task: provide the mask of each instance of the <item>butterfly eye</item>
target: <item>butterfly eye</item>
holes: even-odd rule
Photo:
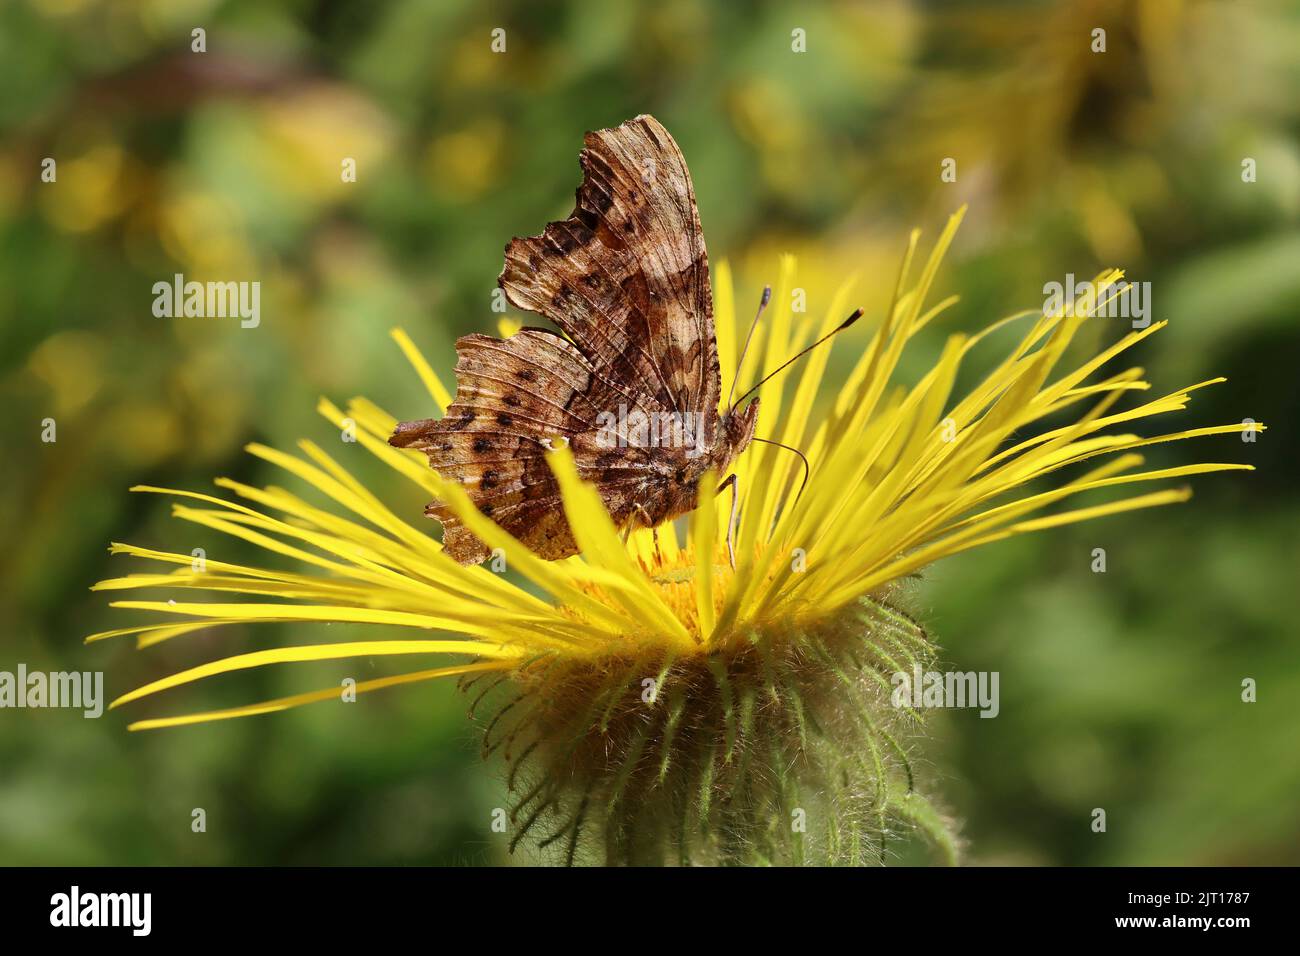
[[[686,484],[687,482],[686,470],[683,468],[679,468],[676,472],[674,477],[676,482],[679,484]]]

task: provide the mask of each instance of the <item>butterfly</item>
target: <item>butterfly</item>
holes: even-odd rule
[[[579,552],[563,510],[559,487],[545,458],[559,440],[567,443],[580,476],[594,485],[616,526],[624,531],[655,527],[697,507],[699,481],[708,472],[721,476],[754,439],[759,401],[719,414],[720,375],[707,256],[692,181],[683,154],[667,130],[650,115],[641,115],[614,128],[587,133],[579,159],[583,175],[570,218],[548,224],[540,235],[510,241],[498,283],[510,305],[548,318],[563,332],[528,326],[504,340],[476,333],[457,340],[457,394],[442,418],[399,423],[388,442],[396,447],[422,450],[440,476],[462,486],[476,507],[538,556],[553,561]],[[443,502],[434,501],[425,512],[443,524],[443,551],[462,564],[480,564],[491,552]],[[733,525],[736,499],[733,474],[718,490],[732,484]]]

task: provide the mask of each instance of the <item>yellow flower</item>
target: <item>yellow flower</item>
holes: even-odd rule
[[[350,418],[365,449],[448,505],[529,588],[484,567],[462,567],[442,554],[423,517],[398,516],[319,447],[304,440],[299,458],[256,444],[247,450],[314,486],[338,506],[325,511],[282,489],[216,481],[232,498],[154,488],[134,489],[176,496],[175,515],[309,565],[311,573],[288,573],[209,560],[196,571],[192,557],[115,543],[111,550],[179,567],[170,573],[136,574],[96,584],[102,590],[171,587],[239,595],[240,602],[116,601],[114,606],[169,615],[169,620],[92,635],[91,640],[135,633],[141,647],[233,622],[351,622],[409,628],[411,637],[276,648],[226,657],[152,682],[118,698],[113,708],[217,674],[277,663],[391,655],[426,656],[439,666],[357,683],[357,694],[457,674],[475,699],[496,701],[484,738],[484,752],[503,751],[509,764],[514,842],[530,832],[540,845],[562,847],[568,861],[592,845],[612,861],[880,860],[894,824],[917,825],[952,859],[957,848],[944,818],[915,791],[905,740],[917,715],[889,703],[890,677],[932,658],[927,634],[905,611],[901,583],[938,558],[1023,533],[1186,499],[1190,492],[1176,487],[1044,515],[1044,510],[1080,492],[1250,466],[1206,463],[1144,471],[1138,449],[1155,443],[1243,430],[1239,423],[1143,437],[1121,430],[1135,421],[1183,409],[1198,384],[1117,412],[1122,396],[1149,389],[1138,367],[1106,374],[1101,367],[1165,324],[1132,332],[1076,368],[1056,369],[1079,329],[1117,289],[1118,270],[1099,275],[1094,291],[1048,315],[1039,310],[1010,316],[975,336],[952,335],[932,368],[911,388],[890,385],[907,342],[956,300],[926,305],[935,274],[962,216],[957,213],[917,273],[918,232],[911,235],[890,310],[825,413],[813,416],[830,350],[824,348],[760,388],[766,435],[807,452],[812,474],[802,495],[800,460],[774,446],[753,444],[737,464],[739,503],[734,571],[725,544],[730,507],[707,477],[683,540],[671,525],[621,538],[593,489],[580,480],[566,448],[550,456],[582,554],[556,563],[538,559],[477,511],[457,484],[442,481],[420,454],[387,445],[397,419],[362,398],[342,410],[323,400],[319,411],[341,429]],[[737,374],[750,382],[838,323],[848,311],[851,282],[841,287],[818,326],[795,322],[789,306],[795,264],[787,258],[761,342]],[[950,397],[960,363],[978,341],[1013,322],[1029,325],[1016,347],[966,397]],[[267,713],[340,696],[336,687],[229,709],[136,721],[131,729],[158,728]],[[716,332],[727,395],[738,333],[731,273],[724,263],[716,274]],[[405,333],[392,333],[441,412],[451,397]],[[1016,492],[1041,476],[1087,462],[1085,471],[1049,491]],[[1081,410],[1070,424],[1034,430],[1066,409]]]

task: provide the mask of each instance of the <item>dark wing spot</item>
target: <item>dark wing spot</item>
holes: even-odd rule
[[[562,307],[566,301],[573,297],[573,289],[566,284],[561,283],[558,290],[551,298],[551,304],[557,307]]]
[[[489,440],[485,438],[477,438],[474,442],[472,447],[474,452],[479,453],[487,452],[491,448],[491,444]]]
[[[510,407],[518,407],[522,404],[520,398],[515,394],[511,393],[504,397],[504,403]]]
[[[503,413],[496,415],[496,420],[498,424],[504,427],[510,427],[513,423],[513,418],[509,415]]]
[[[492,469],[487,469],[483,474],[480,480],[480,486],[486,490],[490,490],[496,487],[499,482],[499,472]]]
[[[596,179],[589,179],[584,182],[584,188],[589,186],[586,190],[587,195],[593,202],[597,213],[602,214],[606,213],[613,204],[612,192]],[[588,164],[583,164],[584,172],[588,172]]]
[[[543,234],[553,243],[547,252],[553,256],[566,256],[578,249],[581,244],[579,240],[566,229],[564,229],[562,223],[554,223],[547,227]]]

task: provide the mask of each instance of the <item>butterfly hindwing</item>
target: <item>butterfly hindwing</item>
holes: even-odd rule
[[[591,438],[599,431],[598,411],[609,403],[611,388],[568,341],[546,330],[525,329],[504,340],[477,334],[457,340],[457,394],[442,419],[400,423],[390,442],[396,446],[424,451],[440,476],[461,485],[479,510],[543,558],[559,558],[577,551],[564,519],[558,487],[544,456],[556,440],[570,441],[580,473],[599,484],[603,477],[611,487],[624,482],[646,457],[643,449],[623,449],[614,463]],[[441,502],[433,502],[426,511],[444,525],[444,550],[461,563],[475,563],[487,557],[489,549],[461,526],[458,518]]]

